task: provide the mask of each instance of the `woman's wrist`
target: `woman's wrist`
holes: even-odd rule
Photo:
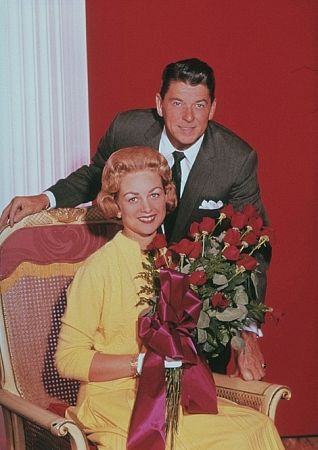
[[[132,355],[130,362],[130,367],[131,375],[134,379],[135,378],[140,375],[141,375],[144,357],[145,355],[146,354],[142,352],[140,353],[139,353]]]
[[[129,363],[130,367],[130,371],[131,375],[132,378],[136,378],[139,374],[137,370],[138,360],[138,353],[137,353],[133,355],[132,356]]]

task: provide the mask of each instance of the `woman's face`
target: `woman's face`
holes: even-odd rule
[[[149,170],[146,171],[129,173],[123,176],[120,185],[117,202],[122,216],[123,228],[123,232],[126,236],[138,241],[142,249],[146,249],[148,245],[153,239],[166,214],[166,197],[160,175],[156,172]]]

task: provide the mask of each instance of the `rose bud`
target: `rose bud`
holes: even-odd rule
[[[250,255],[246,254],[242,254],[240,258],[236,263],[237,266],[239,267],[243,267],[247,270],[253,270],[257,267],[258,263],[256,259]]]
[[[229,306],[229,302],[227,298],[221,293],[214,293],[211,299],[211,304],[216,308],[225,309]]]
[[[194,236],[200,234],[199,225],[199,223],[197,222],[193,222],[190,226],[190,231],[189,229],[190,235]]]
[[[244,228],[248,222],[248,218],[246,215],[241,212],[236,212],[232,215],[231,219],[231,223],[232,227],[240,229]]]
[[[263,225],[263,221],[261,217],[259,216],[255,217],[251,217],[248,222],[248,225],[256,232],[260,231]]]
[[[256,244],[257,240],[257,235],[252,231],[247,233],[246,233],[242,239],[243,242],[247,242],[246,243],[248,246]]]
[[[205,272],[201,270],[199,270],[192,272],[189,276],[189,283],[195,285],[199,286],[205,284],[207,280],[206,277]]]
[[[200,242],[192,242],[192,248],[189,253],[188,256],[188,257],[192,259],[196,259],[200,257],[202,253],[202,246]]]
[[[240,252],[238,248],[230,245],[230,246],[224,248],[223,252],[222,250],[222,255],[227,259],[230,261],[236,261],[238,260],[240,256]]]
[[[155,267],[158,268],[167,267],[167,259],[162,255],[161,255],[157,257],[154,262]]]
[[[193,241],[191,241],[188,239],[184,238],[178,243],[174,244],[169,247],[169,249],[181,255],[188,255],[191,251],[193,243]]]
[[[163,234],[159,234],[158,232],[154,238],[147,248],[149,250],[159,249],[163,248],[167,246],[167,242],[165,237]]]
[[[200,223],[199,224],[199,230],[203,233],[210,233],[215,227],[215,219],[208,217],[204,217]]]
[[[226,205],[220,210],[220,214],[221,213],[225,214],[226,217],[231,218],[235,212],[235,211],[232,205],[230,204]]]
[[[272,228],[268,227],[264,227],[260,232],[260,235],[263,236],[267,236],[270,242],[273,243],[275,240],[274,230]]]
[[[230,228],[230,229],[226,231],[223,241],[231,245],[239,245],[241,242],[241,236],[240,232],[236,229]]]
[[[246,204],[243,209],[242,212],[249,218],[258,216],[258,214],[256,208],[251,204]]]

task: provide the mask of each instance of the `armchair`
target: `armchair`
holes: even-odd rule
[[[0,346],[1,354],[0,405],[3,411],[9,450],[38,449],[75,449],[82,450],[92,448],[88,442],[84,433],[71,421],[63,418],[64,406],[76,403],[78,382],[61,378],[56,371],[53,361],[61,319],[66,303],[66,290],[82,261],[106,242],[122,227],[117,220],[106,221],[95,207],[89,208],[64,208],[46,211],[27,217],[12,228],[7,228],[0,234],[0,289],[1,297],[0,320]],[[215,374],[218,395],[261,411],[274,419],[277,404],[280,398],[288,399],[291,393],[287,387],[263,382],[249,382],[219,374]]]

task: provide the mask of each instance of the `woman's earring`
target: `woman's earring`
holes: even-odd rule
[[[118,211],[117,216],[118,219],[121,219],[122,216],[120,211]]]

